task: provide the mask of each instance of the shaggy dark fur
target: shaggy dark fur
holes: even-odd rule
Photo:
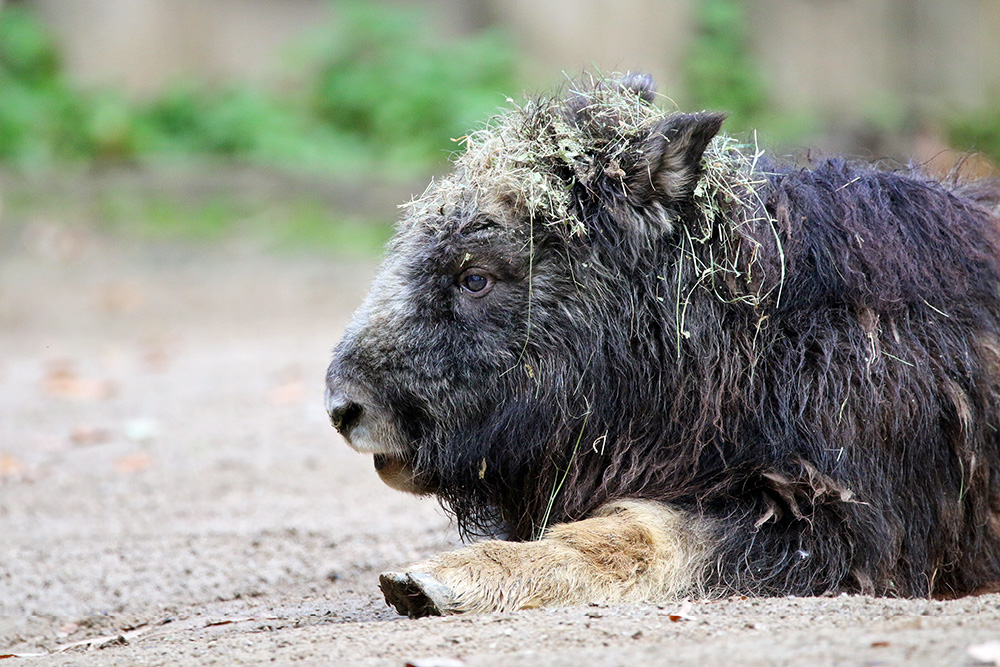
[[[831,158],[806,169],[762,161],[755,166],[760,182],[740,205],[725,205],[726,224],[709,225],[694,192],[704,150],[723,120],[714,114],[670,115],[623,151],[617,131],[595,116],[586,91],[568,98],[562,119],[590,139],[605,136],[616,161],[582,176],[563,164],[548,169],[570,189],[570,210],[587,232],[571,234],[564,223],[524,214],[513,192],[507,202],[472,182],[458,195],[444,194],[404,219],[372,294],[335,354],[327,381],[333,395],[349,394],[357,409],[385,411],[421,490],[436,493],[466,533],[498,533],[519,541],[536,537],[544,524],[581,519],[607,501],[622,498],[654,499],[716,519],[719,544],[706,583],[717,592],[800,595],[842,591],[911,596],[968,593],[1000,577],[1000,240],[985,187],[975,199],[914,172],[888,172]],[[489,279],[488,294],[478,299],[463,288],[462,277],[471,265]],[[649,82],[634,77],[629,84],[643,100],[651,99]],[[703,273],[722,258],[733,270]],[[692,178],[656,180],[664,170]],[[532,107],[519,123],[539,122]]]

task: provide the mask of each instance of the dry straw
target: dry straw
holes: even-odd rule
[[[635,164],[635,152],[658,124],[674,115],[644,98],[643,94],[609,79],[590,79],[588,86],[571,89],[566,96],[531,100],[519,105],[508,98],[509,108],[488,120],[483,127],[458,140],[465,146],[455,159],[453,174],[430,185],[423,195],[408,204],[413,220],[428,224],[444,207],[469,205],[500,222],[516,225],[538,221],[571,236],[587,234],[586,221],[575,214],[571,194],[576,183],[590,184],[597,175],[612,173],[622,165]],[[765,282],[758,259],[760,223],[768,225],[781,259],[781,279],[776,282],[778,301],[784,276],[784,260],[774,221],[767,214],[759,193],[766,180],[757,163],[762,154],[756,144],[744,144],[722,133],[714,138],[703,155],[701,176],[693,195],[702,219],[684,226],[679,242],[684,255],[693,267],[696,279],[691,291],[699,286],[712,290],[720,299],[745,301],[755,307],[771,294],[763,292]],[[678,294],[679,321],[683,332],[683,312],[691,295]],[[718,285],[738,279],[747,289],[720,291]],[[567,100],[572,104],[582,122],[568,119]]]

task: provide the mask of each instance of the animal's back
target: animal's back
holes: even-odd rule
[[[770,545],[802,560],[802,568],[782,568],[773,589],[819,592],[842,577],[862,591],[914,595],[968,590],[1000,574],[1000,246],[995,219],[980,203],[919,174],[887,172],[834,159],[807,170],[774,168],[766,204],[781,231],[786,277],[784,299],[768,314],[765,354],[750,413],[762,447],[778,449],[775,468],[759,476],[766,490],[757,500],[767,521],[817,521],[791,542]],[[834,565],[826,576],[806,562],[816,560]]]

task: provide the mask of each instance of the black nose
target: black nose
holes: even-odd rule
[[[361,405],[347,398],[347,396],[339,392],[334,392],[328,389],[326,395],[326,407],[333,427],[339,432],[346,437],[362,415],[363,409]]]

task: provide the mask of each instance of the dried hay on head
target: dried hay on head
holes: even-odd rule
[[[588,187],[599,177],[613,176],[627,189],[623,169],[643,167],[642,142],[662,123],[679,112],[661,109],[650,90],[628,86],[634,75],[614,75],[610,78],[590,78],[581,85],[571,86],[567,94],[529,100],[520,105],[508,98],[509,108],[486,121],[483,127],[460,139],[465,149],[454,159],[454,173],[430,185],[422,195],[404,206],[424,225],[450,209],[473,210],[500,223],[516,227],[541,221],[552,231],[568,237],[588,234],[587,223],[573,207],[573,188],[578,184]],[[769,224],[781,252],[777,234],[758,193],[767,180],[757,167],[762,151],[724,134],[715,136],[703,155],[700,176],[692,195],[701,219],[684,228],[680,244],[694,265],[700,284],[712,289],[713,278],[739,278],[747,285],[764,285],[752,275],[756,258],[739,257],[747,245],[754,246],[754,227],[761,222]],[[756,304],[765,296],[752,288],[737,298]],[[708,260],[704,251],[709,245],[724,250],[721,254],[708,250]]]

